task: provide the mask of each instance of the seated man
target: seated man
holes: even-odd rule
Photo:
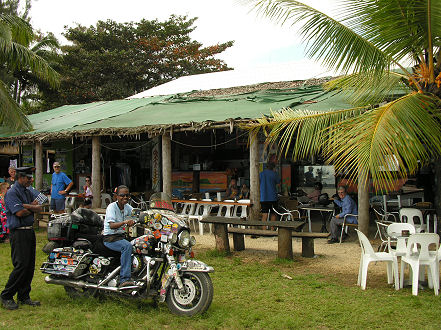
[[[103,241],[105,246],[110,249],[116,251],[121,252],[121,256],[120,260],[121,264],[120,275],[120,287],[130,286],[135,284],[131,279],[131,260],[132,246],[130,242],[125,239],[125,234],[123,226],[128,225],[130,226],[134,224],[134,220],[125,220],[125,217],[130,216],[133,209],[128,203],[130,196],[128,187],[122,185],[117,187],[115,193],[117,201],[110,204],[107,206],[104,226]]]
[[[328,244],[332,244],[338,242],[341,231],[341,226],[343,223],[345,215],[349,214],[353,214],[357,215],[358,211],[357,206],[353,199],[347,194],[345,187],[341,186],[338,188],[338,192],[339,200],[334,198],[334,203],[343,209],[340,213],[334,216],[331,220],[330,224],[331,234],[331,238],[328,242]],[[358,223],[356,217],[352,216],[348,216],[346,220],[349,223]]]

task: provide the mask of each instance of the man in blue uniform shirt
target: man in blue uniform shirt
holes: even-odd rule
[[[5,196],[5,202],[7,221],[7,225],[10,231],[10,242],[12,263],[14,267],[9,277],[7,284],[1,294],[1,299],[3,307],[11,310],[19,308],[13,298],[17,292],[17,298],[19,303],[33,306],[39,306],[40,302],[31,300],[29,295],[31,290],[31,283],[34,276],[36,244],[35,234],[33,229],[34,217],[34,212],[41,212],[41,206],[33,204],[34,198],[31,192],[28,188],[33,180],[32,169],[28,167],[16,168],[16,183],[8,191]]]
[[[334,203],[342,208],[342,212],[334,216],[331,220],[330,224],[331,234],[331,238],[328,242],[328,244],[338,243],[341,231],[341,227],[344,221],[344,217],[348,214],[358,215],[358,210],[357,206],[355,202],[347,193],[345,187],[341,186],[338,189],[338,194],[339,200],[335,198]],[[353,223],[357,224],[358,222],[356,217],[352,216],[347,216],[347,223]]]
[[[65,199],[73,185],[73,183],[71,179],[67,177],[65,173],[61,172],[61,166],[59,162],[54,162],[53,167],[55,172],[52,174],[51,189],[51,206],[50,204],[51,209],[55,211],[55,213],[63,213],[65,209]]]

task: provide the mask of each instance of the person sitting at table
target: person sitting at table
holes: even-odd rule
[[[86,176],[85,181],[85,185],[83,187],[84,193],[84,197],[89,199],[92,198],[92,191],[91,182],[91,178],[90,176]]]
[[[317,203],[318,201],[319,196],[321,195],[321,191],[323,188],[323,186],[321,182],[315,182],[314,185],[314,191],[307,195],[307,196],[311,202]]]
[[[240,191],[239,195],[239,199],[249,199],[250,197],[249,198],[250,193],[250,189],[248,187],[244,182],[243,184]]]
[[[239,190],[237,186],[237,182],[235,178],[232,178],[230,182],[227,190],[225,199],[233,199],[233,200],[238,197],[239,194]]]
[[[342,211],[331,219],[330,225],[331,233],[331,237],[329,241],[328,239],[328,244],[331,244],[339,242],[339,238],[341,231],[341,227],[343,223],[344,218],[347,214],[351,214],[358,215],[358,209],[356,204],[354,200],[348,195],[345,187],[341,185],[338,189],[338,195],[339,199],[333,199],[334,203],[341,207]],[[358,223],[357,218],[353,216],[348,216],[345,220],[349,223]],[[347,234],[344,234],[343,239],[347,238]]]

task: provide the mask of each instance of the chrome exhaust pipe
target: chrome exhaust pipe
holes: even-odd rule
[[[117,287],[101,286],[99,288],[97,284],[93,284],[82,281],[78,281],[67,279],[56,279],[49,277],[51,276],[46,276],[45,278],[45,282],[49,284],[53,284],[72,287],[77,288],[97,289],[115,292],[119,292],[119,288]]]

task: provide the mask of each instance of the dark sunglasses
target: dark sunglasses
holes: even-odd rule
[[[130,197],[130,194],[119,194],[116,196],[123,197]]]
[[[59,168],[61,166],[55,166],[54,164],[54,168]]]

